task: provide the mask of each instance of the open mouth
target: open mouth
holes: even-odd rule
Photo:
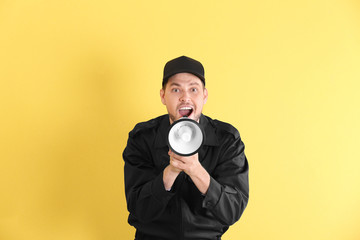
[[[179,110],[179,114],[183,117],[189,117],[193,111],[193,108],[191,107],[181,107]]]

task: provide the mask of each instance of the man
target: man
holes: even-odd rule
[[[205,86],[204,68],[201,63],[185,56],[168,61],[165,66],[162,87],[160,94],[162,103],[166,106],[168,114],[156,118],[149,121],[137,124],[129,134],[128,142],[123,154],[125,165],[125,190],[129,216],[128,223],[136,228],[136,240],[213,239],[220,239],[225,231],[240,218],[247,204],[249,195],[248,174],[248,164],[244,151],[244,145],[237,130],[229,124],[208,117],[202,114],[202,109],[208,98],[208,92]],[[205,136],[204,143],[196,154],[186,157],[178,155],[171,151],[167,145],[167,132],[171,123],[185,116],[197,121],[204,130]]]

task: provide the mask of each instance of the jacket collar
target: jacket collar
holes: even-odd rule
[[[200,126],[203,128],[205,136],[204,144],[202,145],[209,146],[218,146],[219,144],[218,140],[216,136],[216,129],[211,122],[210,118],[209,118],[202,114],[200,118]],[[155,143],[155,148],[159,148],[167,146],[167,136],[170,125],[169,117],[168,115],[164,115],[160,121],[158,131],[156,132]]]

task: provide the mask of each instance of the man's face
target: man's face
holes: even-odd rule
[[[207,89],[203,85],[202,81],[194,75],[189,73],[179,73],[174,75],[169,78],[165,88],[160,90],[161,101],[166,107],[170,117],[170,124],[184,116],[185,116],[198,122],[201,115],[203,107],[207,100],[208,94]]]

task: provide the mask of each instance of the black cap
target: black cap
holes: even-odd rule
[[[181,57],[176,58],[167,62],[164,68],[164,72],[162,85],[164,88],[169,78],[174,75],[178,73],[182,73],[185,72],[193,74],[201,79],[205,86],[205,84],[204,69],[202,64],[198,61],[194,59],[185,56],[181,56]]]

